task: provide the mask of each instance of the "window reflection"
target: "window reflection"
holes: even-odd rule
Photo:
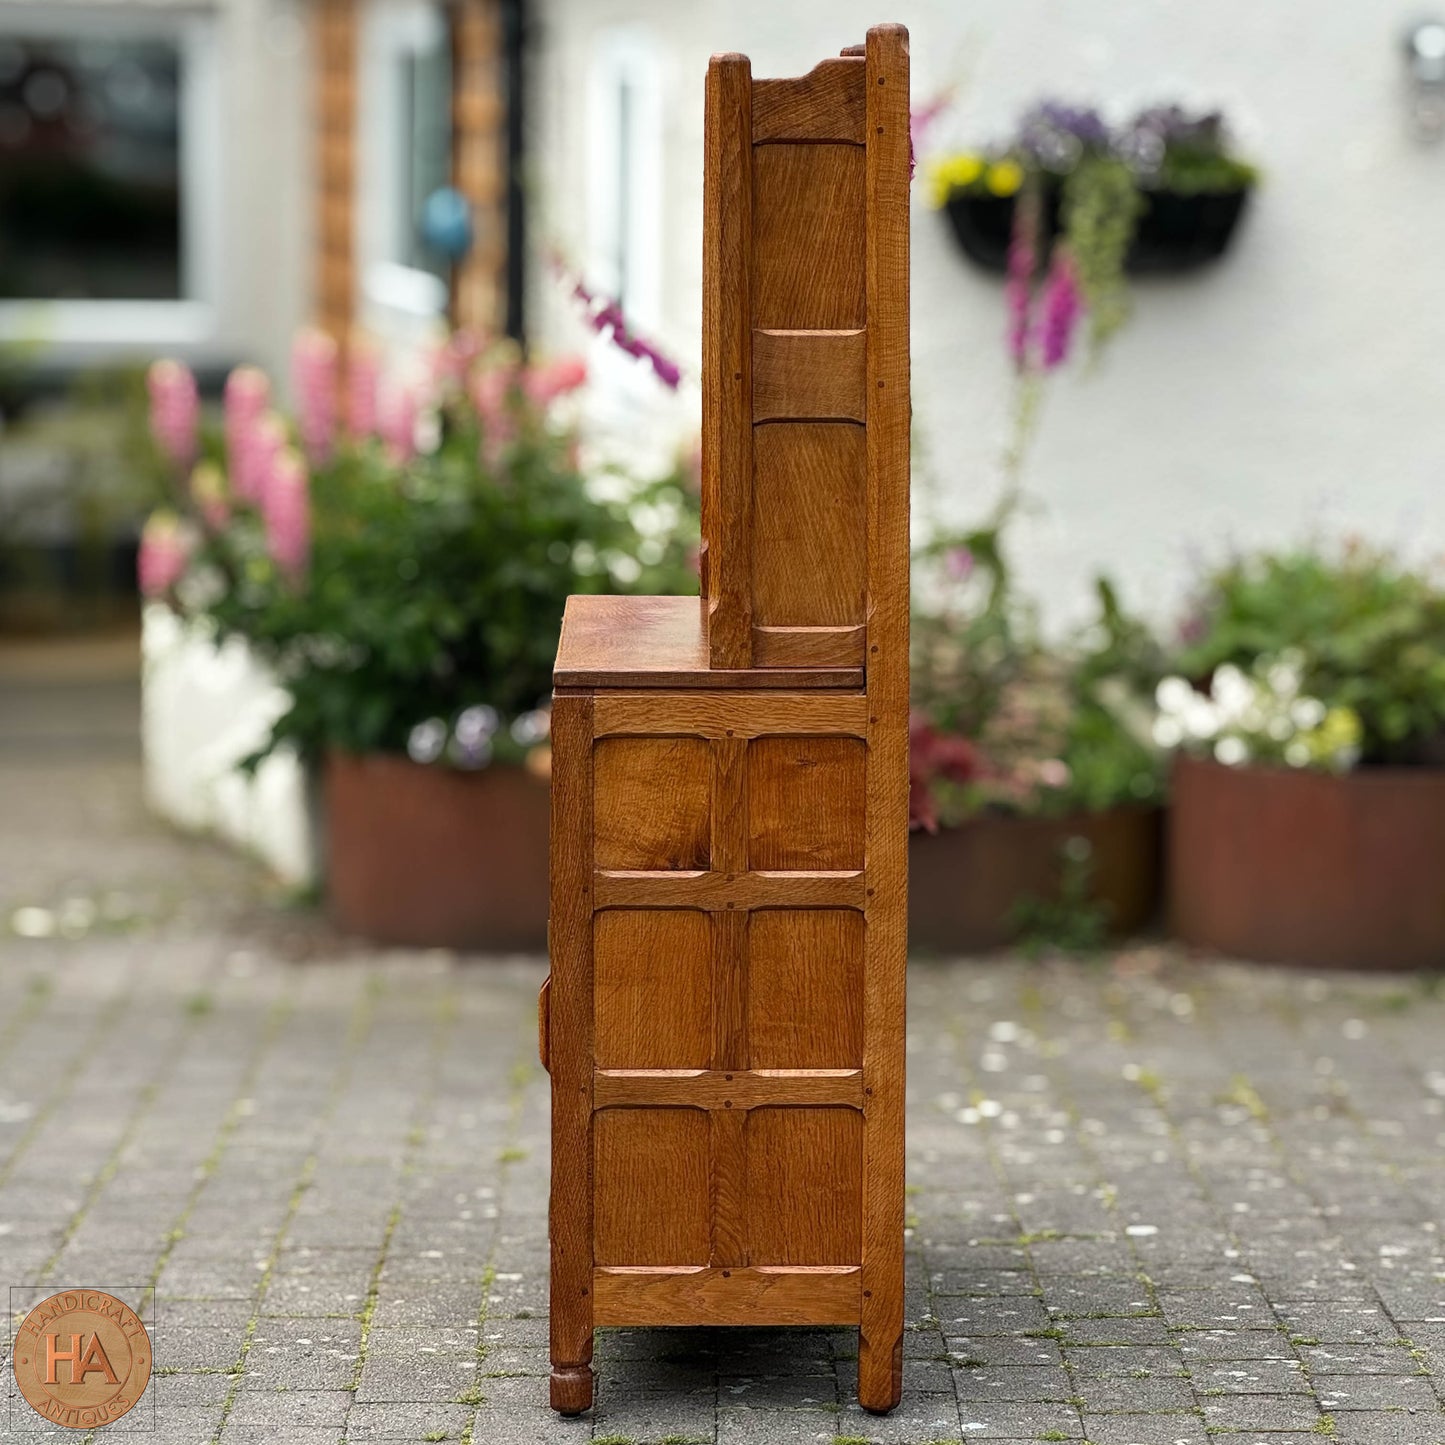
[[[179,97],[181,64],[178,43],[161,37],[0,37],[0,300],[112,299],[177,300],[182,293]]]

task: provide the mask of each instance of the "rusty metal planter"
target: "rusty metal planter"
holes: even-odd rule
[[[328,835],[327,890],[331,914],[341,928],[386,943],[491,951],[544,950],[546,937],[549,792],[547,783],[516,766],[497,766],[473,773],[417,764],[397,755],[330,753],[325,772]]]
[[[1168,891],[1172,928],[1182,941],[1242,958],[1325,967],[1393,968],[1445,966],[1445,768],[1372,768],[1341,776],[1266,767],[1233,768],[1183,757],[1176,762],[1168,848]]]
[[[1111,929],[1123,935],[1149,923],[1157,908],[1161,875],[1161,814],[1158,808],[1139,806],[1055,818],[982,816],[934,835],[915,833],[910,838],[910,942],[916,948],[952,952],[978,952],[1006,946],[1016,938],[1015,908],[1024,898],[1054,899],[1058,894],[1065,845],[1071,838],[1082,837],[1091,845],[1092,895],[1110,908]]]

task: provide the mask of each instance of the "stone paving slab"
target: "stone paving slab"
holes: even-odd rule
[[[155,1434],[161,1445],[337,1445],[346,1441],[453,1441],[484,1445],[837,1445],[1090,1440],[1095,1445],[1445,1445],[1445,1051],[1445,993],[1433,979],[1294,973],[1197,960],[1145,945],[1099,960],[917,962],[911,976],[908,1305],[904,1404],[883,1420],[853,1404],[857,1340],[843,1330],[600,1331],[598,1408],[580,1420],[561,1421],[546,1408],[547,1082],[535,1059],[536,959],[473,959],[361,947],[273,893],[245,862],[147,821],[133,757],[112,740],[90,757],[71,734],[60,755],[7,743],[0,712],[0,1286],[155,1285]],[[23,1403],[10,1398],[0,1428],[33,1439]]]

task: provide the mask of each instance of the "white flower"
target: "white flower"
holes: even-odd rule
[[[1284,750],[1285,761],[1291,766],[1296,768],[1306,766],[1310,759],[1309,747],[1303,742],[1297,739],[1288,744]]]
[[[1162,749],[1174,749],[1184,740],[1184,730],[1175,718],[1161,715],[1154,722],[1152,732],[1154,742]]]
[[[1224,712],[1208,699],[1193,693],[1190,702],[1182,714],[1181,723],[1187,735],[1200,740],[1208,740],[1218,735],[1225,723]]]
[[[1183,677],[1169,676],[1160,681],[1156,689],[1156,702],[1161,712],[1167,715],[1182,713],[1190,704],[1196,695],[1192,686]]]
[[[1321,701],[1312,697],[1303,697],[1294,702],[1290,709],[1290,717],[1297,728],[1307,731],[1319,726],[1324,720],[1327,710]]]
[[[1227,723],[1239,721],[1254,700],[1256,688],[1235,665],[1225,664],[1216,670],[1211,691],[1211,696]]]
[[[448,735],[447,724],[441,718],[430,718],[414,726],[409,733],[407,751],[412,761],[423,764],[434,763],[440,758],[446,746]]]
[[[1248,761],[1249,751],[1244,739],[1234,736],[1218,739],[1214,748],[1214,754],[1217,761],[1228,766],[1238,766]]]

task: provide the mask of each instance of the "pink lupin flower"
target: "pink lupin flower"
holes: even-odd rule
[[[418,389],[413,383],[402,381],[393,384],[385,394],[380,411],[380,432],[389,457],[396,465],[404,465],[412,460],[416,453],[416,436],[420,401]]]
[[[260,491],[250,465],[254,430],[269,405],[270,386],[266,375],[254,366],[239,366],[229,374],[224,391],[224,428],[228,471],[233,492],[238,499],[252,503],[259,501]]]
[[[1083,309],[1074,263],[1066,248],[1060,245],[1055,252],[1041,302],[1041,361],[1045,370],[1053,370],[1067,359],[1072,339]]]
[[[199,392],[195,376],[187,365],[173,359],[160,359],[151,365],[146,375],[150,404],[150,428],[158,447],[179,472],[185,473],[195,461],[199,449],[198,432],[200,407]]]
[[[347,375],[347,425],[350,436],[356,441],[376,435],[378,424],[378,391],[380,367],[380,355],[377,347],[368,341],[360,340],[352,348],[348,358]]]
[[[317,328],[307,328],[297,335],[292,351],[292,380],[296,401],[299,430],[305,453],[313,466],[323,465],[329,458],[334,444],[337,421],[338,384],[338,349],[334,338]]]
[[[143,595],[149,598],[159,598],[168,594],[185,572],[190,556],[190,540],[176,514],[168,509],[152,513],[143,528],[138,551],[137,566],[138,585]]]
[[[558,397],[582,386],[587,378],[587,364],[580,356],[562,356],[528,370],[523,377],[523,390],[528,399],[537,407],[545,407]]]
[[[289,443],[285,423],[277,413],[267,412],[253,423],[248,436],[242,462],[242,474],[245,479],[245,497],[255,506],[263,508],[274,470],[276,459]]]
[[[274,459],[263,502],[262,511],[268,552],[278,569],[293,583],[299,583],[305,575],[310,557],[310,523],[309,478],[303,458],[293,448],[284,448]]]
[[[226,494],[225,481],[220,468],[211,462],[201,462],[192,470],[189,481],[189,489],[192,501],[201,515],[207,527],[215,533],[224,529],[230,519],[230,507]]]

